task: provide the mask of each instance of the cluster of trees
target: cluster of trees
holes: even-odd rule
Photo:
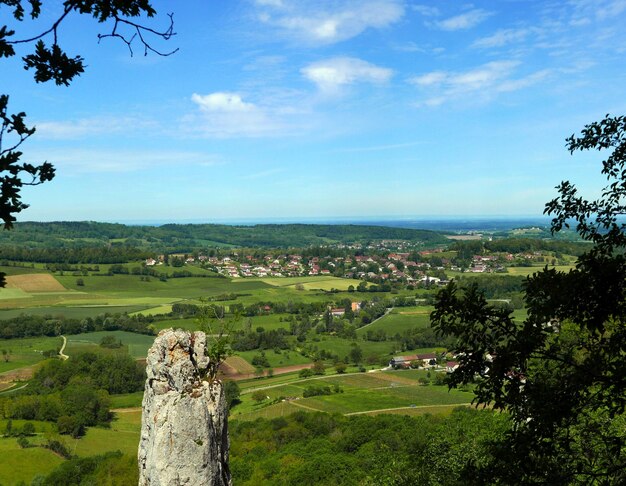
[[[306,387],[303,392],[303,398],[318,396],[330,395],[333,393],[343,393],[343,389],[339,385],[335,384],[333,387],[329,386],[319,385],[311,385]]]
[[[73,355],[71,360],[64,361],[56,360],[47,361],[39,368],[29,386],[16,395],[0,399],[0,416],[9,419],[40,420],[56,422],[59,434],[70,434],[75,437],[83,435],[87,426],[105,423],[110,420],[110,394],[128,393],[141,390],[145,381],[145,373],[143,367],[126,354],[117,353],[104,355],[91,353]]]
[[[465,464],[484,464],[490,442],[502,435],[507,423],[507,416],[467,409],[458,409],[446,417],[425,416],[413,418],[406,416],[389,415],[344,417],[340,415],[301,413],[269,420],[260,419],[254,422],[232,422],[230,429],[231,444],[230,465],[234,483],[242,485],[273,484],[281,485],[292,484],[376,485],[387,484],[397,485],[432,484],[449,485],[468,484],[468,478],[464,474]]]
[[[42,336],[57,336],[63,334],[78,334],[99,331],[113,331],[118,330],[150,335],[155,333],[149,325],[154,320],[150,316],[119,314],[110,314],[106,313],[93,318],[88,317],[81,319],[58,317],[47,315],[40,316],[27,314],[4,320],[0,320],[0,338],[6,339]]]
[[[265,331],[261,326],[254,331],[238,331],[232,334],[231,346],[234,351],[245,351],[257,349],[288,349],[289,345],[285,338],[287,331],[281,328],[276,330]]]
[[[9,245],[2,239],[19,232],[13,231],[11,232],[3,232],[0,237],[0,248],[3,258],[11,261],[24,262],[51,263],[84,264],[105,264],[143,260],[155,256],[153,252],[128,246],[86,246],[75,248],[68,246],[55,247],[51,246],[41,247],[35,247],[27,241],[18,246]]]
[[[524,297],[528,316],[524,322],[515,321],[510,310],[491,306],[476,286],[461,288],[452,283],[439,294],[431,320],[437,332],[454,338],[453,348],[458,354],[459,366],[450,376],[450,385],[457,388],[475,382],[476,403],[507,411],[511,419],[507,432],[496,441],[486,455],[490,461],[472,465],[468,473],[478,481],[502,484],[625,484],[626,478],[626,363],[624,356],[626,342],[626,224],[622,218],[626,211],[626,116],[608,117],[586,126],[580,136],[573,135],[566,140],[570,152],[595,149],[612,151],[602,164],[602,172],[609,182],[597,200],[587,200],[579,195],[576,187],[567,180],[558,185],[558,196],[546,204],[545,213],[553,215],[551,229],[554,234],[572,224],[581,238],[588,242],[588,250],[579,256],[576,268],[568,272],[546,269],[531,276],[524,282]]]

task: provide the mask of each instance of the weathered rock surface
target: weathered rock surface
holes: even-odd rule
[[[227,414],[222,385],[219,381],[208,382],[204,377],[209,366],[209,358],[205,355],[206,337],[204,333],[169,329],[161,332],[156,339],[147,356],[147,377],[143,401],[142,426],[138,455],[140,476],[138,485],[165,486],[185,485],[194,486],[219,486],[231,484],[228,462],[229,442],[227,428]]]

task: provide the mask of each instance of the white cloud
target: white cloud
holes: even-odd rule
[[[268,136],[286,132],[285,124],[280,121],[279,113],[289,113],[288,107],[274,108],[260,106],[250,102],[246,102],[240,94],[231,92],[216,92],[207,95],[193,94],[191,99],[199,109],[198,112],[188,115],[181,120],[181,131],[187,134],[219,138],[242,137],[257,137]]]
[[[326,1],[307,1],[299,0],[288,5],[280,5],[286,8],[271,8],[267,11],[263,11],[258,18],[263,22],[280,28],[304,41],[320,44],[331,44],[355,37],[370,28],[383,28],[399,20],[404,15],[404,6],[400,0],[351,0],[338,6],[336,2]],[[263,0],[266,7],[278,7],[275,2]]]
[[[439,28],[446,31],[466,30],[472,28],[485,20],[492,15],[491,13],[481,9],[474,9],[459,15],[454,16],[444,20],[436,22],[435,25]]]
[[[387,82],[393,74],[393,70],[380,67],[359,59],[346,57],[339,57],[313,63],[301,69],[301,73],[308,79],[316,84],[320,90],[327,93],[331,93],[335,92],[343,86],[361,82],[380,84]]]
[[[501,47],[505,45],[522,41],[526,39],[531,32],[530,29],[523,28],[521,29],[501,29],[494,33],[493,35],[481,38],[476,41],[472,44],[472,47],[481,48],[488,48]]]
[[[244,102],[239,94],[226,92],[217,92],[207,95],[199,95],[195,93],[192,96],[192,101],[198,105],[200,109],[206,112],[239,113],[245,112],[250,113],[256,110],[256,108],[253,104]]]

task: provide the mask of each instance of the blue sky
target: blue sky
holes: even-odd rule
[[[181,50],[171,57],[144,56],[138,45],[132,58],[123,44],[111,39],[97,43],[97,34],[111,28],[86,19],[72,19],[61,29],[59,41],[70,54],[81,54],[89,67],[69,88],[35,83],[16,58],[1,61],[2,90],[10,93],[10,110],[25,111],[38,132],[22,148],[32,162],[47,160],[57,165],[57,177],[49,184],[24,190],[24,200],[32,205],[18,220],[199,220],[203,221],[332,218],[505,215],[539,215],[560,181],[568,178],[592,197],[602,185],[598,153],[570,155],[565,149],[565,137],[607,114],[626,113],[626,0],[446,2],[407,2],[395,0],[263,0],[191,1],[155,3],[159,16],[147,22],[153,27],[167,26],[167,12],[174,12],[176,37],[166,43],[155,39],[155,48]],[[22,32],[35,32],[58,14],[50,5],[39,23]]]

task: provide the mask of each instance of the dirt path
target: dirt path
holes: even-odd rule
[[[290,400],[292,401],[287,402],[293,405],[310,411],[319,412],[323,412],[323,410],[312,408],[314,407],[307,406],[299,403],[295,400]]]
[[[140,407],[129,407],[127,408],[122,408],[112,409],[109,411],[116,413],[132,413],[141,412],[142,408]]]
[[[67,340],[65,336],[61,336],[63,340],[63,344],[59,352],[59,356],[60,356],[62,360],[66,360],[70,357],[69,356],[64,354],[64,352],[67,342]]]
[[[344,416],[367,414],[399,410],[411,410],[420,409],[439,408],[465,406],[469,406],[472,404],[465,402],[467,403],[449,404],[432,405],[414,406],[409,406],[390,408],[364,411],[356,412],[345,413]]]

